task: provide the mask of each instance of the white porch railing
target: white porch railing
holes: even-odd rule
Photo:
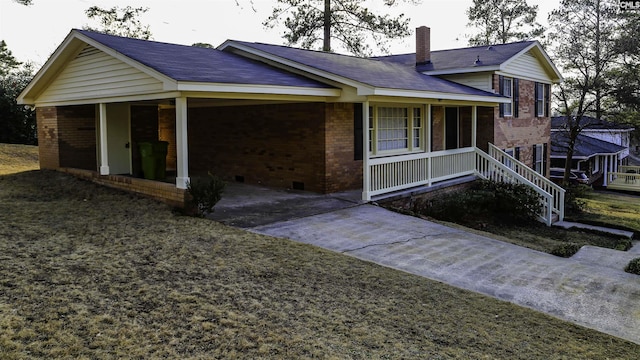
[[[624,165],[619,167],[619,172],[607,172],[607,189],[630,191],[636,192],[640,192],[640,166],[634,166]]]
[[[512,156],[503,151],[489,142],[489,155],[497,160],[501,163],[506,165],[510,165],[510,168],[539,188],[553,196],[552,210],[557,215],[560,222],[564,219],[564,212],[565,190],[561,187],[535,171]]]
[[[561,221],[564,216],[564,190],[536,173],[530,174],[523,170],[521,174],[498,160],[479,149],[470,147],[459,149],[385,157],[369,159],[369,182],[368,187],[363,191],[369,201],[373,196],[425,185],[429,186],[433,183],[468,175],[476,175],[482,178],[505,182],[511,182],[525,184],[535,189],[541,198],[544,207],[539,219],[551,226],[553,212],[557,214]],[[514,164],[521,168],[527,166],[512,158]]]

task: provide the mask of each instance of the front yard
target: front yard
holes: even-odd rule
[[[14,157],[0,160],[5,166],[0,174],[0,354],[2,359],[117,359],[122,358],[155,359],[267,358],[392,359],[497,359],[634,359],[640,351],[640,346],[629,342],[494,299],[306,245],[245,232],[209,220],[181,216],[158,202],[100,187],[54,171],[8,171],[11,162],[19,161]]]

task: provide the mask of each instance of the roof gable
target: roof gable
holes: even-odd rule
[[[536,66],[543,70],[547,78],[554,82],[559,82],[563,78],[538,41],[523,41],[504,44],[499,44],[487,46],[479,46],[455,49],[431,51],[431,63],[418,66],[418,70],[431,75],[458,74],[465,73],[495,71],[509,71],[514,62],[522,61],[521,58],[531,57],[537,62]],[[415,53],[398,55],[384,56],[374,58],[382,61],[401,64],[407,66],[415,66]]]
[[[175,91],[180,89],[180,84],[215,84],[262,86],[272,89],[288,89],[295,88],[316,89],[324,94],[327,90],[338,91],[330,86],[318,81],[269,66],[263,63],[218,50],[121,37],[82,30],[72,30],[18,98],[19,103],[31,104],[53,85],[57,78],[62,74],[87,46],[96,49],[103,60],[109,59],[129,68],[133,77],[146,74],[147,80],[152,79],[163,86],[152,91]],[[70,94],[58,99],[68,101],[88,98],[95,94],[79,94],[75,97]],[[127,91],[138,92],[142,90],[133,87],[123,90],[119,95],[126,95]],[[105,78],[106,83],[114,80]],[[287,90],[279,90],[283,95]],[[226,90],[219,87],[217,91]],[[87,76],[86,72],[80,76]],[[245,91],[256,91],[252,89]]]

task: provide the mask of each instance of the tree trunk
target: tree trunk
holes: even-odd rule
[[[323,51],[330,52],[331,50],[330,39],[331,41],[331,5],[330,0],[325,0],[324,5],[324,34]]]

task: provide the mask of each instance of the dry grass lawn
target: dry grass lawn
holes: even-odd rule
[[[257,235],[203,219],[180,216],[167,207],[153,201],[93,185],[61,173],[49,171],[8,172],[0,175],[0,359],[177,359],[248,358],[302,359],[306,358],[351,359],[637,359],[640,346],[501,301],[299,243]]]

